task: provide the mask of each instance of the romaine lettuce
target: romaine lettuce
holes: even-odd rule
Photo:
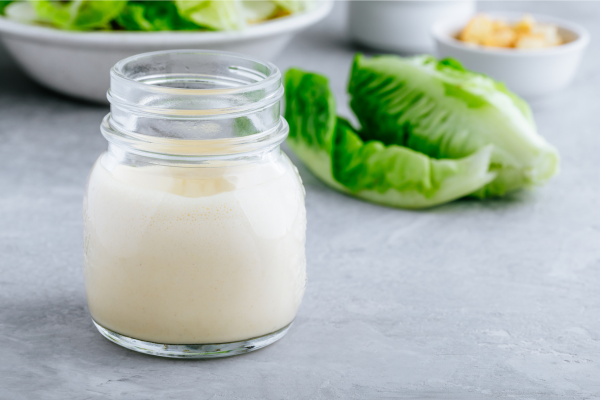
[[[0,14],[2,14],[3,13],[5,8],[11,3],[12,3],[12,0],[0,0]]]
[[[493,145],[493,150],[490,170],[498,175],[493,181],[473,194],[479,197],[502,195],[519,188],[542,184],[558,171],[558,152],[538,134],[528,105],[502,85],[483,75],[467,71],[457,62],[452,60],[438,61],[430,56],[403,58],[392,56],[384,56],[368,58],[358,54],[354,62],[349,83],[351,106],[362,126],[362,136],[364,140],[379,140],[388,145],[395,144],[407,147],[437,159],[446,158],[454,159],[470,155],[487,145]]]
[[[334,188],[367,200],[392,206],[410,208],[422,208],[444,203],[464,196],[482,187],[494,178],[495,174],[488,172],[492,146],[484,146],[472,155],[456,160],[445,159],[437,160],[403,146],[392,144],[387,146],[380,141],[372,140],[366,143],[348,122],[335,116],[335,101],[325,77],[291,68],[286,74],[285,80],[286,98],[286,109],[285,116],[290,126],[288,143],[290,147],[315,175]]]
[[[198,25],[216,30],[239,30],[246,26],[241,0],[202,0],[198,1],[180,0],[176,0],[175,4],[181,16],[186,19],[193,22]]]
[[[153,31],[176,30],[197,30],[198,26],[192,22],[182,18],[179,13],[177,8],[173,2],[169,1],[130,1],[120,15],[116,19],[117,24],[126,30],[135,31]]]
[[[127,1],[121,0],[90,1],[78,0],[66,2],[43,0],[30,1],[38,17],[38,21],[48,22],[60,28],[68,30],[86,30],[96,28],[108,28],[110,21],[116,18],[126,6]]]
[[[406,147],[393,144],[388,146],[379,141],[373,140],[365,143],[353,129],[347,121],[339,119],[336,129],[334,149],[332,157],[333,177],[352,193],[361,198],[378,203],[405,208],[424,208],[444,203],[462,197],[492,180],[496,175],[487,171],[492,150],[492,146],[486,146],[469,156],[457,160],[443,159],[434,159]]]
[[[335,100],[325,77],[295,69],[288,70],[285,78],[286,102],[285,116],[290,126],[289,146],[314,174],[335,189],[378,203],[405,208],[425,208],[470,195],[481,198],[502,195],[517,189],[543,183],[558,171],[558,152],[537,133],[529,105],[491,78],[465,70],[456,60],[438,61],[430,56],[403,58],[395,56],[381,56],[368,59],[359,54],[355,59],[349,83],[351,106],[362,127],[358,131],[347,121],[335,115]]]

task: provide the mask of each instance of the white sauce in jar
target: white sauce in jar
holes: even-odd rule
[[[94,320],[105,328],[133,338],[158,343],[181,344],[223,343],[243,340],[271,333],[292,323],[303,295],[306,281],[305,242],[306,219],[303,189],[295,168],[283,153],[277,162],[223,168],[154,166],[136,167],[117,165],[109,172],[102,164],[102,155],[89,176],[87,197],[84,202],[85,243],[84,266],[88,304]]]

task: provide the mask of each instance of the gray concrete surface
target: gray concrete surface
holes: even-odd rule
[[[11,62],[0,62],[0,366],[0,400],[43,399],[355,399],[596,399],[600,397],[600,149],[598,94],[600,82],[600,3],[511,3],[483,3],[485,9],[513,8],[555,14],[587,25],[594,38],[577,80],[565,92],[532,103],[540,132],[562,152],[562,172],[544,188],[493,201],[460,201],[425,212],[402,211],[373,205],[330,191],[299,164],[307,191],[309,287],[294,327],[281,342],[253,354],[213,361],[182,361],[154,358],[120,348],[100,336],[93,327],[86,308],[81,269],[82,228],[81,205],[85,178],[94,160],[106,145],[97,128],[107,109],[56,95],[32,83]],[[339,4],[330,19],[298,37],[276,63],[282,68],[295,65],[329,74],[340,100],[353,51],[344,34],[344,6]]]

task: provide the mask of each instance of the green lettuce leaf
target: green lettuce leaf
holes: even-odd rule
[[[378,203],[405,208],[424,208],[448,202],[469,194],[492,180],[496,175],[487,172],[493,147],[487,145],[470,156],[455,160],[445,159],[433,159],[423,154],[402,146],[394,145],[385,146],[382,142],[374,140],[365,143],[346,120],[339,120],[336,130],[335,143],[333,155],[333,172],[335,179],[358,197]]]
[[[93,1],[76,0],[67,2],[44,0],[36,0],[30,2],[38,17],[39,22],[50,23],[59,28],[69,30],[110,29],[110,21],[116,18],[120,14],[127,4],[127,0],[115,0]]]
[[[365,142],[347,121],[335,116],[335,101],[325,77],[291,68],[285,76],[286,104],[285,116],[290,126],[288,145],[313,173],[334,189],[371,201],[392,206],[408,208],[424,208],[444,203],[464,196],[482,187],[496,176],[488,170],[492,147],[486,146],[468,156],[455,160],[446,159],[437,160],[403,146],[393,144],[388,145],[376,140]]]
[[[207,29],[220,30],[238,30],[243,29],[246,25],[244,10],[240,0],[204,0],[198,1],[176,0],[175,3],[181,17]]]
[[[174,3],[170,1],[130,1],[116,20],[117,24],[126,30],[135,31],[154,31],[177,30],[197,30],[199,27],[194,23],[182,18],[179,14],[178,10]]]
[[[332,167],[332,159],[333,139],[337,121],[335,99],[329,88],[327,78],[317,74],[307,73],[299,69],[289,69],[285,75],[285,117],[290,127],[287,143],[290,147],[315,175],[331,186],[340,190],[345,189],[333,178]]]
[[[133,3],[129,3],[124,9],[122,13],[118,16],[116,20],[119,26],[120,26],[126,30],[135,31],[155,31],[154,24],[146,18],[145,14],[147,7],[143,4]]]
[[[383,56],[368,58],[358,54],[354,62],[349,83],[351,106],[362,127],[361,134],[364,140],[379,140],[388,146],[393,144],[407,147],[436,159],[465,157],[489,145],[494,145],[490,170],[496,173],[496,179],[472,194],[478,197],[498,196],[523,187],[542,184],[558,171],[558,152],[537,133],[530,109],[524,101],[508,91],[504,86],[483,75],[465,70],[457,61],[451,60],[438,61],[430,56],[403,58],[395,56]]]
[[[12,0],[0,0],[0,15],[4,15],[4,11],[7,6],[14,1]]]

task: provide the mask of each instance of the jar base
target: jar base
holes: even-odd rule
[[[216,344],[166,344],[143,341],[125,336],[105,328],[92,319],[93,323],[101,334],[109,340],[121,346],[134,351],[146,354],[163,357],[172,358],[205,359],[227,357],[248,353],[265,347],[275,342],[280,339],[287,333],[293,322],[278,330],[269,334],[241,341]]]

